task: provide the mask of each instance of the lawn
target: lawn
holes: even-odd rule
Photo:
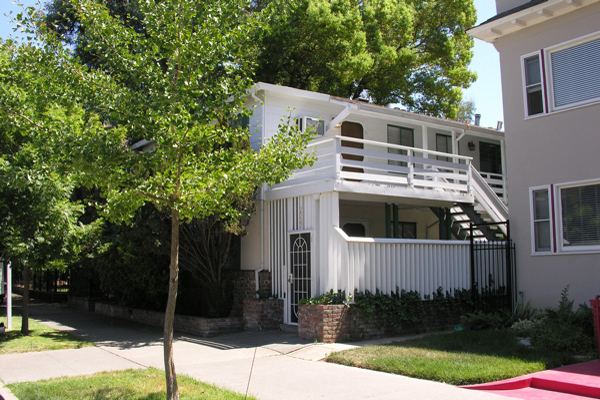
[[[386,345],[368,346],[331,354],[326,360],[330,362],[452,384],[457,385],[474,384],[501,380],[560,366],[584,361],[569,354],[537,350],[519,343],[518,339],[512,333],[505,331],[463,331],[447,334],[437,334],[418,339]]]
[[[166,396],[165,377],[162,371],[155,369],[142,369],[100,373],[88,376],[63,378],[34,382],[28,382],[6,385],[19,400],[35,400],[39,399],[52,400],[73,400],[98,399],[109,400],[113,399],[148,400],[163,400]],[[201,399],[222,400],[240,400],[245,399],[244,395],[233,392],[200,382],[186,376],[178,375],[178,384],[181,400]],[[256,399],[250,396],[246,399]]]
[[[53,350],[78,348],[92,346],[92,344],[73,336],[66,332],[55,330],[37,321],[30,318],[29,321],[30,334],[26,336],[21,335],[20,331],[21,327],[21,316],[14,316],[12,319],[12,329],[0,335],[0,354],[20,353]],[[6,317],[2,317],[0,321],[6,325]]]

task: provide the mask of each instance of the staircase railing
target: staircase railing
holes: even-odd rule
[[[499,198],[495,192],[477,170],[471,164],[470,168],[471,176],[471,189],[476,200],[485,210],[494,222],[505,222],[508,218],[508,208],[504,202]],[[498,225],[505,235],[506,233],[506,227],[503,225]]]

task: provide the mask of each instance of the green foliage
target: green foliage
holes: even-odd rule
[[[324,305],[339,305],[348,303],[348,299],[347,299],[344,291],[338,290],[337,292],[333,292],[333,290],[331,290],[323,294],[315,296],[309,299],[300,299],[299,304]]]
[[[492,330],[504,328],[509,322],[501,315],[497,313],[485,313],[481,311],[474,311],[476,312],[464,314],[460,318],[460,322],[463,327],[469,330]]]
[[[546,309],[546,314],[544,318],[530,330],[531,340],[532,345],[543,349],[570,352],[573,354],[587,354],[594,351],[594,341],[593,312],[590,306],[583,304],[575,311],[573,305],[573,300],[569,300],[568,295],[568,286],[562,291],[558,309]]]
[[[401,103],[411,110],[426,114],[456,118],[462,94],[461,88],[466,88],[474,81],[475,75],[467,69],[472,56],[473,39],[465,32],[477,21],[472,0],[451,1],[441,0],[415,2],[384,0],[355,2],[347,0],[272,0],[262,12],[263,29],[258,31],[256,79],[304,89],[319,91],[348,98],[357,98],[365,93],[377,104]]]
[[[385,294],[377,290],[375,294],[368,291],[362,293],[356,292],[354,297],[355,305],[367,319],[381,323],[384,321],[392,326],[392,328],[399,330],[406,325],[413,325],[420,321],[424,315],[423,302],[420,293],[413,291],[409,292],[397,290],[390,295]]]

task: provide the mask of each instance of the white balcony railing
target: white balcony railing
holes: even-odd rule
[[[281,187],[325,179],[342,180],[426,189],[440,189],[463,194],[471,194],[471,157],[369,140],[336,136],[332,138],[315,141],[309,144],[308,151],[314,151],[316,161],[313,166],[296,171],[291,178],[275,187]]]

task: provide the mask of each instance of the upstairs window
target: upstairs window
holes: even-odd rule
[[[600,101],[600,32],[562,44],[541,50],[539,52],[522,57],[523,80],[526,117],[577,107]]]
[[[600,37],[567,47],[562,47],[549,51],[549,60],[552,77],[551,94],[553,109],[557,110],[600,100]]]
[[[534,55],[524,59],[525,83],[525,90],[527,113],[528,116],[539,114],[544,112],[544,100],[542,84],[542,73],[541,69],[540,54]]]

